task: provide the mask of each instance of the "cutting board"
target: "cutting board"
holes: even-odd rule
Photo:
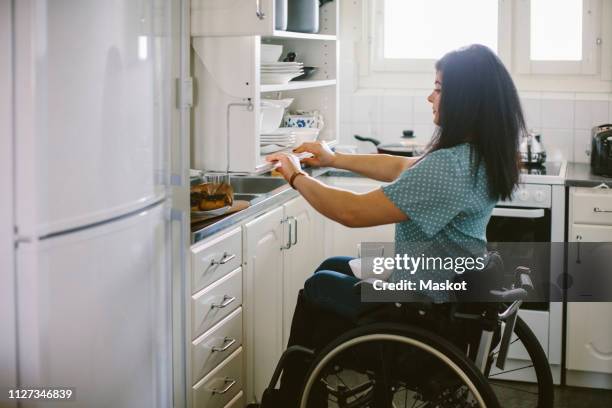
[[[202,217],[194,216],[192,213],[191,220],[191,226],[192,230],[196,228],[199,229],[203,228],[216,222],[223,218],[228,216],[232,214],[245,209],[249,207],[250,203],[244,200],[235,200],[231,208],[225,213],[217,216]]]

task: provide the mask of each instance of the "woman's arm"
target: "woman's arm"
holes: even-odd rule
[[[312,158],[306,158],[302,160],[305,164],[316,166],[325,166],[348,170],[376,180],[389,182],[394,180],[406,169],[416,162],[417,158],[412,158],[380,154],[346,154],[334,153],[325,143],[319,142],[307,142],[294,149],[294,153],[299,153],[308,152],[314,155]]]
[[[366,227],[401,222],[407,220],[407,216],[388,199],[380,188],[367,193],[359,194],[328,186],[305,174],[294,178],[293,185],[315,209],[323,215],[348,227]],[[300,172],[299,162],[295,156],[283,154],[275,154],[268,156],[268,161],[277,161],[282,164],[278,169],[285,179],[289,180],[293,174]]]
[[[334,167],[351,171],[376,180],[389,182],[395,180],[405,170],[411,166],[417,161],[418,157],[406,157],[384,154],[343,154],[337,153],[334,162]]]

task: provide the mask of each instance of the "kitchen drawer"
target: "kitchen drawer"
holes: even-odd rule
[[[572,207],[573,223],[583,224],[612,225],[612,192],[604,190],[600,190],[589,188],[576,188],[572,190]]]
[[[200,336],[218,322],[227,316],[242,304],[242,268],[238,268],[198,293],[192,296],[192,340]]]
[[[209,285],[230,272],[242,265],[242,241],[241,228],[237,228],[196,246],[192,247],[192,271],[191,294],[195,293]]]
[[[201,379],[217,365],[237,349],[242,343],[242,308],[240,307],[227,317],[209,330],[200,337],[192,342],[192,355],[191,359],[192,373],[192,377],[195,382]]]
[[[242,348],[240,348],[231,355],[204,378],[193,386],[193,408],[224,408],[242,389],[242,373],[243,369],[242,360]]]

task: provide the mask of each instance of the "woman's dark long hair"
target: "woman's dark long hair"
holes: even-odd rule
[[[441,73],[442,85],[439,108],[439,127],[429,146],[429,151],[447,148],[469,141],[477,153],[477,162],[484,161],[489,183],[490,196],[499,200],[510,198],[519,178],[518,148],[520,135],[526,131],[524,119],[516,88],[508,72],[498,57],[486,46],[475,44],[446,53],[436,64],[436,70]]]

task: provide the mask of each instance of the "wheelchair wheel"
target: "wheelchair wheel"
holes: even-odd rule
[[[499,370],[495,365],[498,349],[492,352],[488,361],[486,370],[489,381],[499,400],[502,405],[516,405],[518,401],[520,406],[526,408],[552,408],[554,401],[554,393],[552,376],[546,355],[535,335],[524,321],[518,316],[515,326],[513,336],[511,340],[511,347],[510,357],[515,353],[521,358],[513,364],[505,366],[504,370]],[[508,376],[520,379],[528,378],[535,383],[519,383],[515,381],[509,381],[499,379]]]
[[[467,407],[495,408],[499,406],[496,396],[484,376],[461,351],[449,342],[437,335],[417,327],[392,324],[378,324],[357,328],[336,339],[318,354],[307,375],[300,408],[336,407],[341,408],[357,408],[452,407],[460,408]]]

